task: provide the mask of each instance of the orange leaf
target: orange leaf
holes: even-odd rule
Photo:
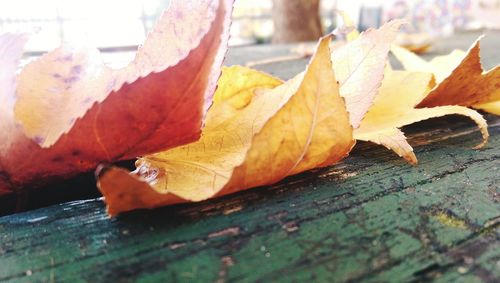
[[[424,61],[414,54],[410,52],[397,47],[393,47],[392,51],[403,64],[406,69],[412,71],[420,71],[424,70],[434,73],[436,76],[438,84],[416,107],[426,107],[452,105],[471,106],[475,108],[479,108],[494,113],[499,113],[500,109],[497,103],[500,101],[500,65],[486,72],[483,69],[480,60],[480,41],[478,39],[467,52],[460,51],[456,50],[445,56],[439,56],[428,62]]]
[[[18,61],[24,40],[17,36],[2,37],[0,41],[0,62],[9,67],[2,70],[1,91],[2,107],[8,108],[0,121],[1,134],[0,151],[0,178],[11,188],[46,181],[56,176],[67,177],[83,171],[91,170],[100,162],[122,160],[188,143],[198,139],[203,116],[210,104],[227,46],[232,0],[213,1],[209,0],[198,1],[196,5],[180,0],[171,2],[170,8],[162,17],[137,53],[135,58],[125,69],[113,70],[103,64],[97,50],[89,48],[78,48],[63,46],[45,55],[26,66],[18,77],[17,86],[13,86],[15,69],[11,63],[14,57]],[[13,112],[12,103],[17,100]]]
[[[307,70],[284,84],[268,75],[240,67],[233,67],[225,70],[220,80],[213,107],[209,110],[202,138],[197,142],[142,158],[137,162],[139,176],[131,175],[124,170],[115,168],[104,170],[100,175],[98,185],[108,205],[108,212],[112,215],[138,208],[151,208],[186,201],[198,201],[258,186],[272,184],[284,178],[310,169],[329,165],[338,161],[347,155],[354,143],[352,132],[344,102],[340,95],[331,64],[329,46],[330,36],[321,40]],[[262,87],[269,88],[253,91]]]

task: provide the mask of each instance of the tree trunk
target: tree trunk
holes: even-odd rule
[[[320,0],[273,0],[273,9],[272,11],[275,30],[273,36],[273,43],[285,43],[307,41],[313,41],[322,36],[322,26],[319,11],[320,5]]]

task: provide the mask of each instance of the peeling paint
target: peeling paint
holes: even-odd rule
[[[235,236],[239,234],[240,232],[240,228],[238,227],[230,227],[232,228],[227,228],[223,230],[211,233],[208,236],[208,238],[214,238],[226,236]]]
[[[299,230],[299,228],[295,221],[291,221],[282,225],[282,227],[286,232],[291,233]]]
[[[169,245],[170,250],[175,250],[186,246],[186,243],[176,243]]]
[[[243,206],[241,205],[238,206],[229,208],[224,210],[223,213],[224,215],[228,215],[235,212],[241,211],[243,208]]]

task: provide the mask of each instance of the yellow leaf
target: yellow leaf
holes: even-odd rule
[[[171,193],[190,201],[198,201],[206,199],[219,192],[228,182],[232,175],[235,168],[245,161],[255,135],[260,132],[271,117],[277,113],[293,93],[265,94],[254,95],[254,89],[262,87],[274,87],[280,85],[280,81],[260,72],[242,67],[233,67],[224,69],[214,103],[208,113],[202,137],[199,141],[167,151],[143,157],[137,161],[138,170],[155,171],[161,172],[159,177],[151,183],[156,191],[164,194]]]
[[[458,66],[464,57],[466,53],[461,50],[455,50],[447,55],[437,56],[428,62],[426,61],[416,54],[410,51],[405,48],[395,45],[391,46],[391,51],[395,56],[401,63],[405,69],[405,70],[417,72],[424,72],[433,73],[438,83],[442,82],[443,80],[451,74],[452,70]]]
[[[290,175],[334,163],[345,157],[354,144],[349,118],[335,78],[330,60],[329,37],[325,37],[320,42],[306,71],[283,84],[277,79],[250,69],[235,67],[224,70],[215,98],[214,104],[207,114],[206,125],[202,137],[198,142],[142,158],[138,162],[137,176],[129,174],[124,170],[113,168],[103,171],[100,175],[98,184],[105,197],[110,215],[138,208],[150,208],[178,202],[198,201],[258,186],[272,184]]]
[[[397,71],[388,71],[385,76],[378,95],[359,128],[355,130],[354,135],[357,140],[369,141],[383,145],[392,150],[412,164],[416,164],[417,160],[410,145],[408,143],[402,132],[398,128],[420,121],[436,117],[453,114],[457,114],[466,116],[474,120],[480,129],[484,140],[478,147],[483,146],[487,141],[488,135],[486,122],[478,112],[461,106],[444,106],[429,108],[415,109],[415,107],[425,96],[435,84],[432,74],[419,72]]]
[[[482,104],[478,104],[474,105],[474,108],[481,109],[485,111],[493,114],[500,115],[500,101],[496,101],[494,102],[486,103]]]
[[[484,72],[480,60],[480,43],[478,39],[467,52],[455,50],[451,54],[444,56],[439,56],[428,62],[425,61],[414,54],[399,47],[393,47],[392,51],[407,70],[432,72],[436,77],[438,83],[435,88],[431,90],[424,100],[419,103],[416,107],[428,107],[450,105],[470,106],[498,114],[499,111],[496,102],[500,101],[500,65],[486,72]]]

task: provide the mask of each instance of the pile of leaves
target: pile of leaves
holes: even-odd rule
[[[346,43],[330,49],[332,35],[320,39],[306,69],[288,82],[243,66],[221,67],[227,49],[232,0],[201,0],[195,5],[190,2],[178,0],[172,2],[130,64],[122,69],[111,69],[102,62],[98,50],[87,47],[65,45],[33,61],[18,72],[18,64],[29,36],[22,34],[5,34],[0,36],[0,195],[95,169],[100,164],[132,159],[139,156],[134,173],[115,167],[100,168],[98,186],[105,198],[110,216],[140,208],[151,208],[182,202],[200,201],[258,186],[273,184],[288,176],[315,168],[329,166],[345,158],[359,139],[384,145],[414,165],[418,161],[400,128],[418,121],[450,114],[466,115],[477,124],[484,138],[477,148],[484,146],[488,138],[487,123],[474,108],[500,115],[500,68],[484,72],[480,64],[479,39],[467,52],[457,51],[427,62],[404,48],[392,45],[403,22],[393,21],[364,33],[350,32]],[[390,50],[404,65],[405,71],[392,70],[386,60]]]

